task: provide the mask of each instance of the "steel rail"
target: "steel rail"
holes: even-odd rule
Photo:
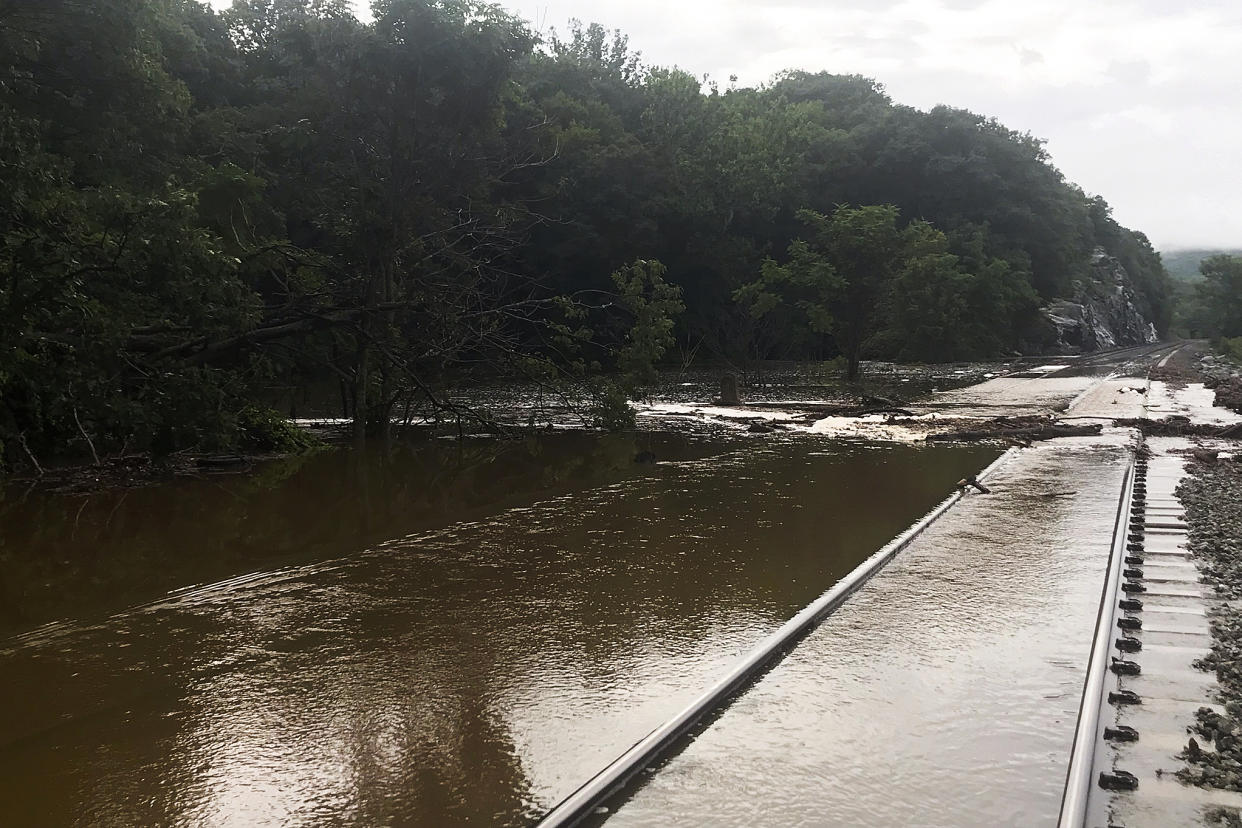
[[[1124,476],[1108,563],[1107,575],[1102,590],[1096,625],[1083,691],[1058,822],[1058,828],[1080,828],[1086,823],[1088,800],[1090,795],[1095,754],[1100,735],[1101,712],[1106,702],[1106,681],[1109,668],[1110,644],[1114,634],[1127,537],[1127,524],[1131,507],[1135,474],[1135,464],[1132,458]]]
[[[957,491],[846,575],[830,589],[768,636],[726,674],[681,711],[631,747],[548,812],[535,824],[537,828],[571,828],[593,813],[604,802],[623,789],[636,774],[665,756],[681,738],[706,716],[716,711],[785,656],[797,642],[811,631],[912,541],[963,497],[963,491]],[[1016,452],[1011,447],[976,476],[981,481]]]
[[[1123,369],[1135,359],[1157,355],[1163,355],[1164,351],[1171,348],[1174,352],[1183,345],[1180,341],[1176,343],[1166,342],[1150,343],[1079,355],[1072,364],[1047,374],[1048,377],[1056,377],[1075,370],[1087,367],[1098,367],[1106,364],[1118,358],[1124,357],[1125,361],[1118,368]],[[1119,370],[1118,375],[1124,372]]]

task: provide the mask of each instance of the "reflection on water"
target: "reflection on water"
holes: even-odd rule
[[[728,444],[693,440],[667,433],[601,435],[573,432],[526,440],[471,439],[394,443],[390,448],[342,449],[270,462],[252,474],[178,480],[156,487],[73,496],[55,495],[14,486],[0,488],[0,635],[66,617],[127,607],[189,584],[213,582],[261,567],[326,559],[417,530],[442,526],[545,496],[650,473],[652,466],[634,463],[635,454],[646,451],[665,461],[700,458],[725,451]]]
[[[131,492],[123,503],[86,505],[76,521],[62,502],[13,503],[5,521],[6,556],[29,541],[71,557],[94,545],[103,557],[91,565],[23,564],[35,576],[7,587],[23,597],[18,625],[63,616],[81,619],[42,627],[0,644],[0,823],[19,825],[517,825],[548,807],[692,697],[742,652],[946,494],[953,481],[990,461],[995,449],[844,445],[812,440],[758,444],[717,457],[634,468],[634,446],[577,434],[578,466],[548,459],[551,481],[529,471],[531,453],[574,454],[548,444],[526,447],[526,459],[495,459],[436,477],[443,459],[413,448],[381,461],[343,454],[318,456],[263,482],[234,479]],[[216,581],[151,603],[152,589],[212,580]],[[662,456],[702,457],[704,450],[672,444],[652,448]],[[618,457],[604,485],[586,488],[608,456]],[[285,558],[286,566],[239,567],[269,555]],[[148,603],[116,612],[131,595]],[[86,599],[93,585],[111,597]],[[44,593],[27,585],[46,577]]]

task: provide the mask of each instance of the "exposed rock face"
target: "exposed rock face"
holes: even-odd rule
[[[1140,310],[1140,302],[1125,270],[1117,259],[1108,255],[1102,248],[1097,248],[1093,255],[1090,279],[1079,284],[1074,298],[1053,301],[1044,309],[1044,313],[1057,330],[1058,340],[1053,347],[1054,352],[1067,353],[1091,352],[1110,348],[1144,344],[1156,342],[1159,338],[1154,325]]]

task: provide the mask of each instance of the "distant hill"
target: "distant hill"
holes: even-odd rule
[[[1202,278],[1199,272],[1199,265],[1202,259],[1219,254],[1242,255],[1242,249],[1180,249],[1182,250],[1161,251],[1162,262],[1172,278],[1181,281],[1196,281]]]

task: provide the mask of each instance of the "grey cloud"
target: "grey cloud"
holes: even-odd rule
[[[1119,83],[1129,85],[1146,86],[1151,76],[1151,64],[1145,60],[1136,60],[1134,61],[1112,61],[1106,71],[1109,76]]]
[[[987,0],[940,0],[940,5],[947,9],[955,11],[970,11],[981,7],[986,4]]]
[[[830,44],[841,47],[860,50],[871,56],[881,58],[913,58],[925,52],[925,47],[907,38],[894,36],[839,35],[828,38]]]
[[[1039,64],[1044,62],[1044,57],[1039,51],[1015,46],[1015,48],[1018,52],[1020,61],[1023,66],[1029,66]]]

